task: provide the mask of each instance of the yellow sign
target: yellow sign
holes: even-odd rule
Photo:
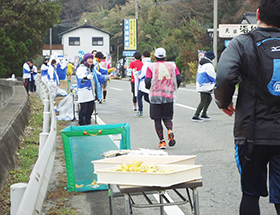
[[[124,50],[137,50],[137,24],[136,19],[124,19]]]

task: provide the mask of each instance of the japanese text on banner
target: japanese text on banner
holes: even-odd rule
[[[124,22],[124,50],[137,50],[137,24],[136,19],[125,19]]]

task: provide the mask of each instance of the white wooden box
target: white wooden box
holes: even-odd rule
[[[90,161],[93,163],[95,172],[97,170],[109,168],[116,166],[118,164],[122,165],[124,163],[128,164],[133,162],[135,160],[141,161],[144,163],[148,164],[152,163],[159,164],[164,164],[193,165],[195,164],[195,161],[196,155],[179,155],[149,156],[140,156],[142,155],[136,156],[125,155],[116,157],[112,158],[108,158],[99,160]]]
[[[159,170],[168,171],[172,170],[172,172],[162,173],[149,173],[143,172],[145,173],[137,172],[116,172],[112,170],[117,167],[115,166],[110,169],[100,169],[95,171],[98,179],[98,183],[114,184],[121,185],[125,185],[148,186],[155,186],[168,187],[177,184],[191,181],[201,179],[201,165],[176,165],[168,164],[170,165],[159,164],[157,166]]]

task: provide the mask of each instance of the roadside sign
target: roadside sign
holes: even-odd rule
[[[123,51],[123,56],[126,57],[133,57],[133,56],[136,51]]]
[[[219,27],[219,37],[222,38],[232,38],[241,34],[244,34],[249,32],[255,29],[256,28],[256,24],[220,24]]]
[[[124,50],[137,50],[137,20],[135,19],[124,19],[124,27],[123,31],[124,35]]]

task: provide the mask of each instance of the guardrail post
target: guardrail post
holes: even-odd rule
[[[44,112],[49,112],[50,110],[50,101],[48,99],[44,99],[43,103],[44,101]]]
[[[49,133],[43,132],[39,134],[39,158],[40,156],[42,151],[49,135]]]
[[[23,196],[26,188],[27,187],[27,183],[17,183],[10,186],[11,209],[10,212],[11,215],[16,215],[17,212]]]
[[[49,100],[44,99],[46,100],[44,100],[44,104],[43,121],[43,131],[44,132],[40,133],[39,138],[39,155],[40,157],[40,153],[44,147],[46,141],[48,137],[50,129],[50,117],[51,113],[46,111],[44,111],[49,109]]]
[[[50,112],[43,112],[43,132],[48,133],[49,133],[50,129]]]

